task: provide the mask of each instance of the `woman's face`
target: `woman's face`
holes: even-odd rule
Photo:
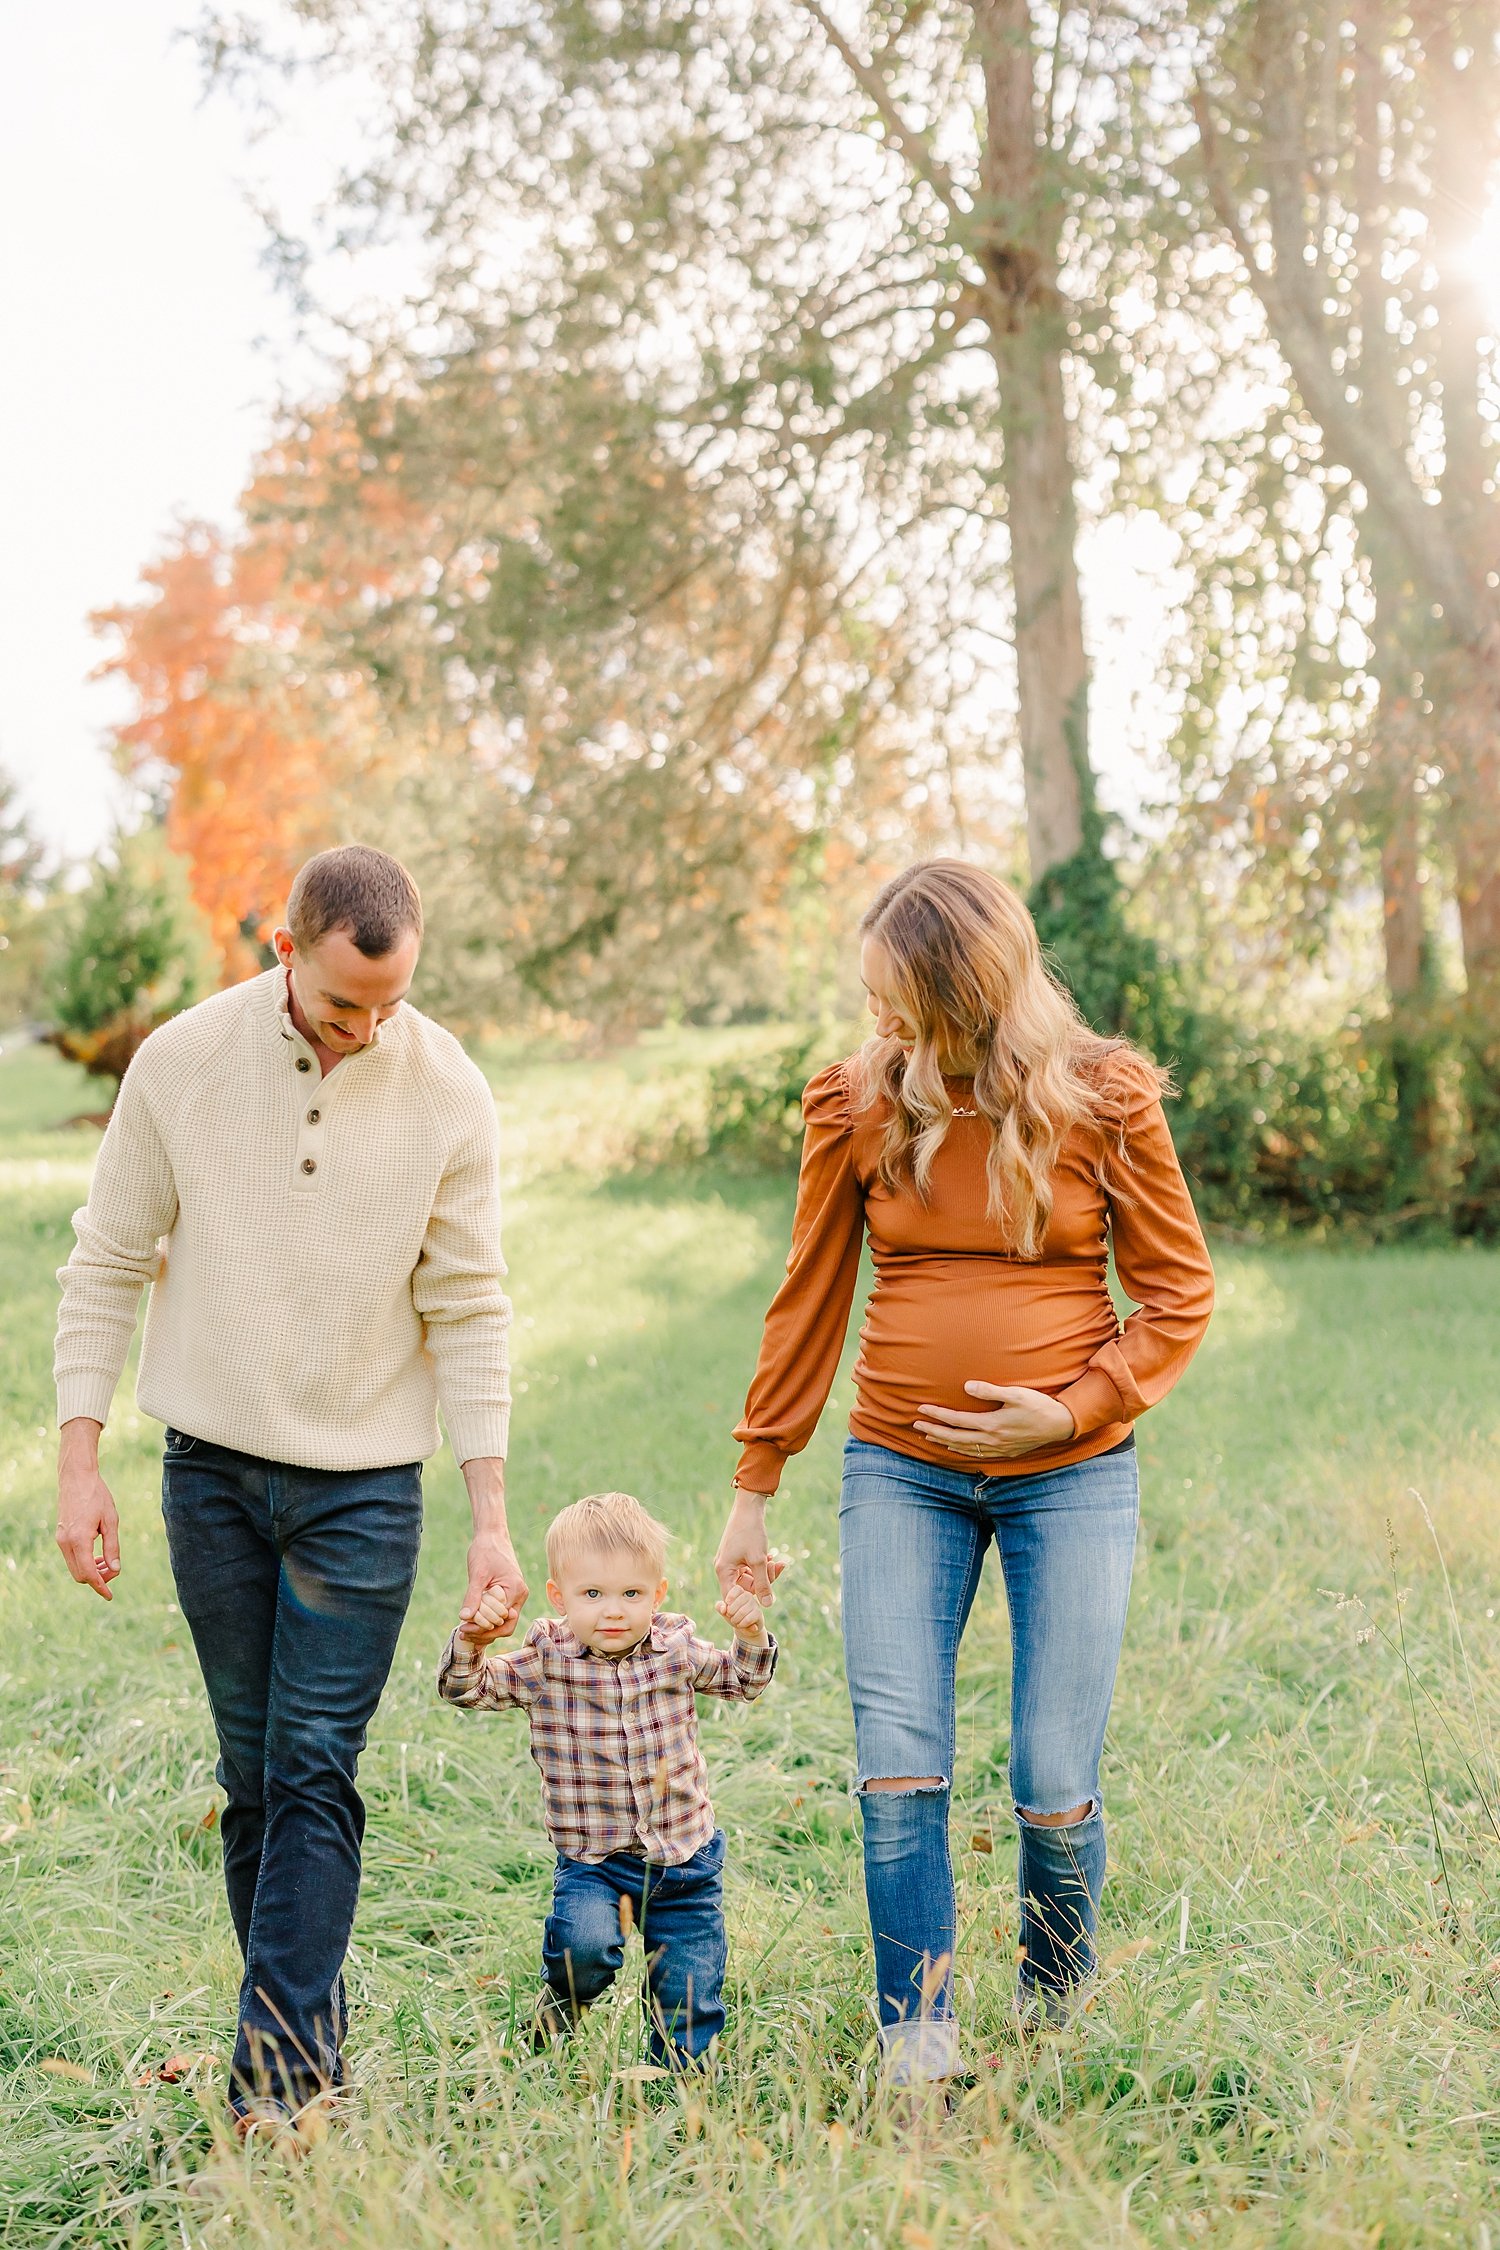
[[[894,1038],[908,1054],[916,1043],[917,1029],[891,995],[892,969],[888,954],[875,938],[868,936],[863,940],[861,951],[861,974],[878,1038]]]

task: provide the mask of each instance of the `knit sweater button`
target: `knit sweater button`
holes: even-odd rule
[[[302,1159],[301,1168],[302,1172],[309,1175],[315,1173],[317,1167],[316,1160],[311,1157]]]
[[[307,1122],[311,1125],[316,1125],[320,1120],[321,1113],[319,1109],[315,1107],[308,1111],[307,1116]]]
[[[311,1064],[308,1058],[304,1057],[299,1057],[296,1062],[296,1067],[299,1072],[305,1073],[310,1070]]]

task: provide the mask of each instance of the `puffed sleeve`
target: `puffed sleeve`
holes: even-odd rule
[[[1163,1398],[1183,1373],[1204,1335],[1214,1304],[1214,1276],[1209,1254],[1162,1109],[1155,1074],[1136,1057],[1126,1056],[1117,1065],[1124,1161],[1114,1164],[1117,1188],[1109,1193],[1109,1223],[1116,1270],[1122,1287],[1136,1306],[1118,1337],[1103,1345],[1081,1377],[1057,1395],[1073,1414],[1077,1437],[1136,1417]]]

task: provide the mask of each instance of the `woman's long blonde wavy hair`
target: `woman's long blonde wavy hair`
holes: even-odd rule
[[[1089,1028],[1044,963],[1032,916],[1009,885],[982,869],[954,859],[935,859],[912,866],[883,887],[861,921],[860,934],[881,946],[891,967],[890,994],[917,1033],[909,1056],[896,1039],[873,1037],[861,1052],[858,1073],[863,1107],[884,1098],[890,1109],[877,1169],[888,1189],[927,1194],[934,1162],[954,1116],[940,1061],[972,1060],[974,1106],[990,1127],[987,1169],[990,1215],[1004,1226],[1011,1249],[1023,1259],[1038,1257],[1054,1203],[1052,1178],[1065,1137],[1081,1126],[1096,1138],[1101,1166],[1115,1176],[1124,1162],[1119,1105],[1106,1094],[1101,1067],[1111,1055],[1134,1055],[1125,1041],[1103,1039]]]

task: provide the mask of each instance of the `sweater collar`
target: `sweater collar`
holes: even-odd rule
[[[279,963],[256,979],[252,1004],[277,1036],[316,1063],[317,1057],[309,1042],[299,1032],[291,1015],[289,972]],[[402,1025],[408,1005],[403,1002],[395,1015],[377,1027],[372,1045],[339,1059],[337,1069],[371,1055],[389,1052],[396,1026]]]

